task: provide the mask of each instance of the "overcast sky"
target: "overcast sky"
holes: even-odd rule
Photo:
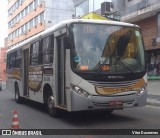
[[[7,5],[8,1],[6,0],[0,0],[0,47],[4,47],[4,38],[8,37],[7,36],[7,26],[8,28],[7,21]]]

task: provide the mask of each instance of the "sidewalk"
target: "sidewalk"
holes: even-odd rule
[[[150,105],[159,106],[160,108],[160,80],[149,80],[148,83],[148,91],[147,104]]]

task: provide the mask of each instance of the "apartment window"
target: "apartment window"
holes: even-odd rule
[[[18,0],[15,4],[16,9],[17,9],[19,5],[18,4]]]
[[[20,0],[18,0],[17,2],[18,4],[18,8],[20,5]]]
[[[8,28],[12,27],[11,26],[11,22],[8,23]]]
[[[38,15],[38,24],[41,22],[40,17],[40,15]]]
[[[35,18],[32,19],[33,23],[33,26],[35,26]]]
[[[30,20],[30,28],[34,27],[33,26],[33,20],[34,19]]]
[[[22,27],[20,27],[19,30],[19,35],[23,34],[22,33]]]
[[[44,13],[43,11],[40,15],[40,22],[43,22],[44,20]]]
[[[21,15],[21,17],[22,19],[25,15],[25,10],[22,10]]]
[[[19,32],[19,28],[17,29],[18,37],[20,35]]]
[[[30,13],[33,9],[33,1],[29,6],[29,11]]]
[[[20,19],[20,15],[18,13],[17,18],[17,23]]]
[[[25,9],[25,14],[26,16],[29,12],[28,11],[28,5]]]
[[[31,23],[27,22],[27,27],[29,31],[30,28],[30,24]]]
[[[13,40],[15,37],[15,30],[13,33]]]
[[[25,31],[29,30],[28,29],[28,23],[26,23],[25,26]]]
[[[19,14],[19,20],[21,20],[22,19],[21,14],[20,12]]]
[[[15,3],[13,6],[13,13],[15,11],[16,7]]]
[[[24,34],[25,30],[25,26],[23,25],[21,28],[21,34]]]
[[[38,16],[36,16],[35,19],[35,27],[38,23]]]
[[[9,41],[11,39],[11,35],[9,33],[8,38]]]
[[[35,9],[38,5],[38,0],[35,0],[34,3],[34,7]]]
[[[160,11],[158,14],[158,31],[157,36],[160,37]]]
[[[15,37],[19,36],[18,35],[18,30],[15,30]]]
[[[8,16],[12,15],[11,14],[11,9],[9,9],[8,12]]]
[[[17,21],[17,16],[13,19],[15,19],[15,24]]]
[[[12,32],[10,35],[10,40],[14,39],[13,38]]]

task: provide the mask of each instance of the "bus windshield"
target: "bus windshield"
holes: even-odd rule
[[[133,73],[144,72],[145,70],[145,65],[144,48],[143,44],[142,37],[140,30],[138,27],[123,26],[117,25],[92,24],[86,23],[75,23],[77,24],[72,24],[71,29],[71,33],[73,41],[73,44],[71,50],[71,65],[73,70],[79,72],[86,72],[105,73],[112,74]]]

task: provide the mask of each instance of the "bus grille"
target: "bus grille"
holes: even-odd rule
[[[113,88],[114,86],[114,88],[123,87],[128,87],[133,85],[138,81],[139,81],[139,79],[137,80],[127,81],[113,82],[107,82],[93,81],[89,81],[90,83],[96,86],[101,87]]]

